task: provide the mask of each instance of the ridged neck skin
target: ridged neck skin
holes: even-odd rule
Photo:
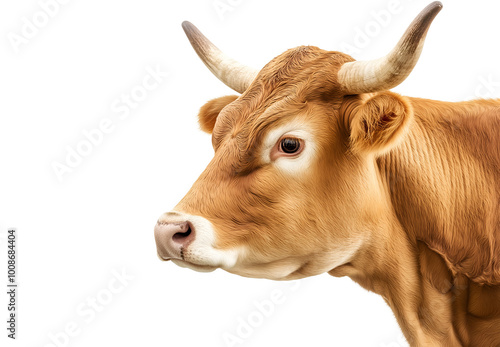
[[[500,121],[500,104],[498,100],[453,103],[411,98],[415,113],[415,118],[408,133],[398,147],[377,159],[375,164],[380,186],[380,198],[388,201],[387,213],[379,222],[369,245],[350,263],[329,272],[334,276],[348,276],[365,288],[382,295],[393,311],[404,334],[411,346],[500,346],[500,214]]]

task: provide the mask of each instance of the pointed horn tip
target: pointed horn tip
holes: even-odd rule
[[[434,1],[424,8],[421,12],[422,15],[426,17],[427,16],[431,16],[429,17],[434,18],[442,9],[443,8],[443,4],[439,1]]]
[[[441,10],[443,7],[443,5],[441,1],[435,1],[431,3],[427,6],[430,8],[432,8],[432,10]]]
[[[188,21],[182,21],[182,27],[184,31],[192,46],[197,53],[203,61],[205,61],[205,57],[210,49],[217,49],[210,40],[207,39],[203,34],[195,25]]]
[[[408,27],[406,31],[401,38],[400,43],[405,41],[418,42],[423,42],[427,33],[427,32],[437,15],[443,8],[443,4],[439,1],[434,1],[425,7],[414,19]]]
[[[197,31],[197,30],[196,26],[191,23],[192,22],[187,21],[183,21],[181,25],[183,29],[186,34],[193,33],[191,32]]]

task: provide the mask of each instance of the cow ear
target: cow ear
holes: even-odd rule
[[[408,129],[409,125],[413,118],[413,109],[409,99],[392,92],[387,91],[376,94],[368,99],[356,109],[355,113],[351,119],[351,129],[350,138],[353,151],[359,153],[369,153],[382,154],[388,151],[399,143]]]
[[[216,122],[217,117],[222,109],[229,104],[239,97],[231,94],[230,96],[225,96],[211,100],[201,107],[198,115],[198,119],[200,126],[201,130],[208,133],[212,133],[214,127]]]

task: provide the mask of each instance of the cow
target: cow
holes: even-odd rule
[[[357,61],[347,54],[304,45],[286,51],[258,70],[245,66],[225,55],[191,23],[183,22],[183,28],[197,54],[214,75],[239,94],[211,100],[199,109],[199,122],[202,130],[211,134],[214,157],[190,189],[173,210],[161,215],[153,229],[159,258],[198,271],[211,271],[218,268],[246,277],[291,280],[326,273],[336,277],[347,276],[365,288],[382,296],[394,313],[403,333],[411,346],[500,346],[500,100],[477,100],[461,102],[446,102],[403,96],[389,90],[404,81],[417,63],[431,22],[442,8],[441,2],[432,2],[415,18],[392,51],[382,58],[369,61]]]

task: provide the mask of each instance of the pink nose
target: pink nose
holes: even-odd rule
[[[195,237],[195,231],[192,225],[188,221],[182,222],[170,223],[163,221],[158,221],[155,227],[154,232],[158,254],[163,260],[176,259],[183,259],[185,250],[189,243],[193,241]]]

